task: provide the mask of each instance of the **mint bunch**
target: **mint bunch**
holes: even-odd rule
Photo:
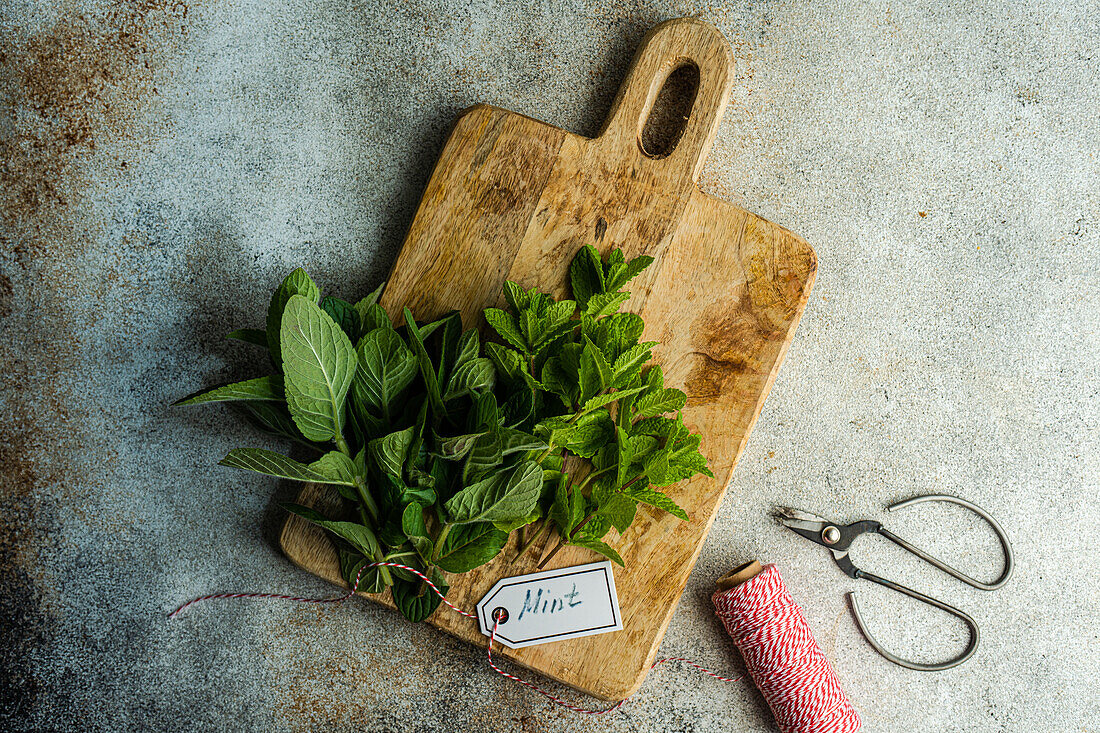
[[[234,448],[220,463],[281,478],[332,485],[346,501],[343,515],[332,520],[307,507],[288,503],[285,508],[332,533],[343,574],[349,585],[370,562],[391,561],[418,568],[443,590],[448,586],[443,572],[462,573],[488,562],[500,552],[508,537],[508,528],[535,513],[543,489],[542,470],[528,454],[548,447],[545,442],[516,428],[518,421],[499,405],[493,391],[497,372],[485,355],[476,329],[463,331],[457,311],[429,324],[417,324],[407,309],[396,328],[378,301],[381,289],[354,304],[332,297],[321,298],[320,289],[301,268],[288,275],[272,298],[267,315],[267,330],[236,331],[230,336],[266,347],[277,373],[208,390],[176,403],[236,402],[259,426],[309,447],[315,455],[309,462],[258,448]],[[359,589],[378,593],[390,586],[396,605],[409,620],[421,621],[436,609],[440,599],[409,571],[382,567],[364,571]]]
[[[649,364],[655,342],[640,341],[645,324],[639,315],[619,311],[631,295],[623,288],[654,261],[648,255],[626,260],[621,250],[613,248],[605,262],[591,245],[579,250],[569,269],[574,300],[555,301],[548,295],[507,282],[503,290],[508,309],[486,309],[486,320],[506,344],[487,344],[487,353],[510,400],[532,404],[532,416],[519,426],[547,443],[535,459],[543,469],[544,485],[542,526],[522,545],[521,554],[546,532],[555,530],[559,540],[539,566],[545,565],[563,545],[582,546],[623,564],[620,556],[605,539],[612,527],[621,534],[632,524],[640,502],[687,520],[688,516],[662,489],[699,473],[712,476],[699,449],[701,438],[684,426],[680,412],[687,400],[683,391],[665,387],[661,367]]]
[[[660,490],[697,473],[711,475],[699,450],[700,440],[681,421],[684,393],[664,386],[661,368],[648,365],[654,343],[640,341],[644,324],[638,315],[618,311],[630,296],[623,288],[652,261],[648,256],[627,260],[615,249],[606,262],[589,246],[576,256],[570,271],[574,300],[562,300],[507,282],[503,291],[509,309],[486,309],[484,317],[505,343],[482,343],[476,328],[464,330],[457,310],[431,323],[418,323],[407,308],[395,325],[379,301],[382,288],[355,303],[326,295],[301,268],[285,278],[271,299],[264,329],[241,329],[228,335],[267,350],[275,373],[199,392],[176,404],[232,403],[262,429],[295,442],[312,453],[307,460],[258,448],[234,448],[220,463],[284,479],[331,485],[343,499],[343,509],[331,518],[302,505],[286,504],[286,509],[331,533],[344,579],[369,593],[391,589],[396,606],[409,620],[420,621],[432,614],[441,600],[416,576],[406,570],[366,566],[384,560],[417,568],[446,593],[448,573],[463,573],[487,563],[501,552],[513,530],[527,529],[518,557],[550,530],[559,538],[543,565],[565,544],[589,548],[623,564],[606,537],[611,528],[625,533],[642,502],[686,520],[688,515]]]

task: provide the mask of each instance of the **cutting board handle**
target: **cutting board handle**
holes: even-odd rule
[[[626,150],[636,151],[638,157],[659,165],[690,172],[691,181],[697,181],[728,102],[734,77],[733,55],[729,44],[719,30],[711,24],[694,18],[680,18],[663,22],[652,29],[643,40],[625,80],[619,90],[598,141],[620,158]],[[695,64],[699,73],[696,95],[680,136],[669,153],[659,157],[648,154],[641,144],[641,134],[659,93],[672,73],[686,64]]]

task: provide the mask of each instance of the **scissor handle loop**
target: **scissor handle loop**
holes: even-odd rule
[[[954,503],[972,511],[988,523],[996,534],[1001,544],[1004,555],[1004,568],[1000,577],[992,583],[985,583],[967,575],[916,547],[884,528],[879,529],[878,533],[925,561],[973,587],[989,591],[1002,587],[1011,577],[1014,566],[1014,552],[1006,533],[998,522],[983,509],[968,501],[955,496],[939,494],[932,494],[915,497],[896,503],[888,507],[891,512],[920,503],[935,501]]]

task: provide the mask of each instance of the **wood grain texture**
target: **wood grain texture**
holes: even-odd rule
[[[735,463],[770,388],[808,298],[816,268],[815,254],[806,242],[781,227],[701,192],[696,183],[730,94],[734,68],[728,43],[713,26],[693,19],[678,19],[657,25],[645,38],[599,137],[590,140],[502,109],[479,105],[461,114],[434,170],[381,302],[393,315],[406,305],[423,321],[459,308],[466,324],[482,324],[481,309],[502,303],[500,292],[505,278],[561,296],[567,295],[567,268],[577,248],[591,243],[604,252],[617,245],[629,256],[646,253],[656,261],[632,286],[626,309],[640,314],[648,324],[643,339],[660,341],[653,358],[665,369],[667,384],[681,386],[688,395],[685,424],[703,434],[703,449],[718,480],[699,476],[668,491],[692,518],[688,523],[643,505],[633,526],[623,536],[609,535],[627,565],[615,571],[625,629],[619,632],[514,650],[500,649],[502,656],[602,699],[617,700],[632,694],[643,681],[721,501]],[[665,78],[685,62],[700,69],[695,101],[675,148],[665,157],[649,157],[640,146],[640,133]],[[322,531],[293,516],[282,530],[282,546],[293,562],[341,586],[336,554]],[[510,567],[516,537],[494,562],[456,578],[448,597],[460,607],[471,608],[498,578],[533,571],[537,553]],[[486,644],[474,622],[440,608],[428,623],[473,643]],[[297,501],[324,511],[334,508],[337,495],[325,486],[305,487]],[[598,559],[587,550],[566,547],[548,567],[561,567]],[[387,595],[372,598],[392,606]]]

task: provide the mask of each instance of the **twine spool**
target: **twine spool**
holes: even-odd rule
[[[748,672],[770,707],[782,733],[848,733],[861,729],[861,720],[843,689],[835,672],[814,638],[801,609],[790,596],[776,566],[753,562],[742,566],[718,581],[718,589],[713,596],[716,612],[744,659]]]

